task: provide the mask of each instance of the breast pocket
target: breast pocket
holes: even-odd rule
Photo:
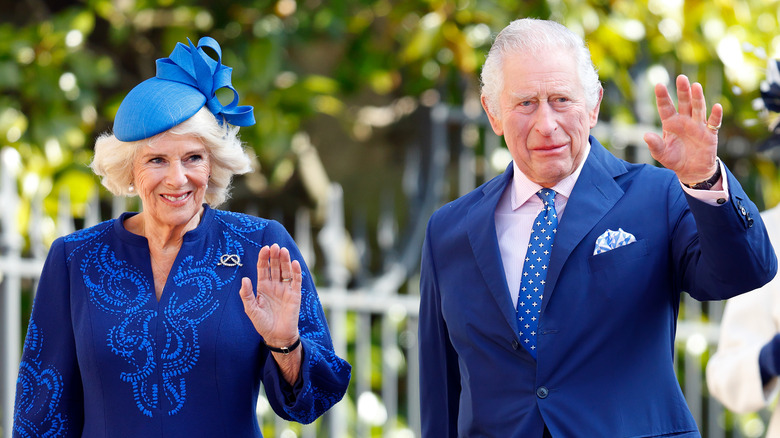
[[[648,253],[648,247],[646,239],[642,239],[626,245],[592,256],[588,259],[589,273],[595,274],[606,269],[611,269],[620,270],[621,266],[645,257]]]
[[[641,302],[639,298],[646,289],[645,285],[651,282],[655,268],[654,261],[650,260],[647,240],[640,240],[597,255],[591,256],[588,260],[589,275],[584,280],[591,299],[597,298],[606,299],[614,305],[633,306]]]

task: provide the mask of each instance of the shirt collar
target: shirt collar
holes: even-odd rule
[[[511,208],[515,210],[524,204],[536,194],[543,186],[531,181],[520,169],[513,160],[514,173],[512,183]],[[567,200],[568,199],[588,157],[591,148],[590,142],[586,142],[586,149],[583,154],[583,158],[573,173],[560,181],[551,188],[559,195],[563,195]]]

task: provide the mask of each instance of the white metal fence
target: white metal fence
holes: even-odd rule
[[[264,399],[257,406],[266,436],[287,437],[420,437],[417,353],[418,272],[420,248],[427,219],[435,208],[492,177],[508,163],[509,157],[499,138],[490,133],[481,112],[436,105],[429,110],[430,137],[426,147],[410,147],[404,179],[404,196],[408,203],[409,217],[401,230],[396,222],[394,212],[386,210],[376,228],[378,236],[369,236],[364,232],[346,229],[341,186],[330,185],[327,218],[319,232],[312,231],[309,210],[299,210],[294,224],[287,224],[312,270],[320,273],[319,295],[327,314],[336,352],[353,364],[353,378],[346,398],[312,426],[290,424],[275,417]],[[36,287],[46,252],[40,224],[54,222],[59,236],[75,229],[67,197],[61,198],[58,218],[46,218],[40,205],[32,206],[29,238],[24,242],[17,228],[19,199],[16,182],[17,152],[7,147],[0,154],[0,341],[0,438],[9,436],[16,378],[25,321],[21,318],[22,299],[29,300]],[[726,411],[707,395],[702,364],[716,343],[722,303],[700,304],[685,295],[678,330],[678,372],[687,400],[704,436],[712,438],[737,437],[738,431],[725,433]],[[608,144],[616,155],[635,161],[649,162],[651,158],[640,137],[653,127],[620,128],[601,122],[593,133]],[[356,278],[334,251],[322,251],[322,260],[316,259],[315,248],[344,248],[348,245],[357,252],[358,259],[364,261],[373,257],[381,259],[382,270]],[[99,223],[98,200],[94,198],[83,219],[83,227]],[[113,199],[112,218],[125,209],[125,199]],[[369,254],[372,242],[378,242],[381,254]]]

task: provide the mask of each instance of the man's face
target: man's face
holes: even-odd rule
[[[594,108],[589,110],[586,103],[584,90],[577,73],[576,66],[573,56],[565,52],[536,55],[515,53],[505,57],[503,69],[504,87],[500,94],[497,114],[490,114],[483,97],[483,102],[494,132],[499,136],[503,135],[513,158],[520,170],[531,180],[545,187],[550,187],[574,172],[582,160],[591,129],[597,122],[600,99]]]

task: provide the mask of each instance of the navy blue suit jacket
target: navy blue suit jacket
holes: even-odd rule
[[[674,338],[681,291],[699,300],[721,300],[757,288],[774,277],[778,264],[758,211],[731,173],[727,171],[730,201],[715,207],[686,196],[673,172],[649,165],[630,164],[613,156],[591,136],[591,150],[559,223],[546,282],[537,339],[537,361],[519,344],[514,309],[507,286],[496,235],[494,215],[498,201],[512,179],[513,167],[470,193],[440,208],[430,219],[422,254],[421,296],[419,336],[423,437],[541,437],[545,423],[554,437],[609,437],[700,436],[680,389],[673,368]],[[637,242],[594,256],[595,240],[608,229],[633,233]]]

